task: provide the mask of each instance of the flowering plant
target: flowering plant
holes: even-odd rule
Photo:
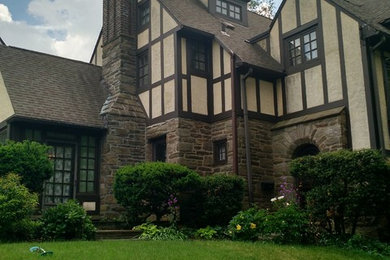
[[[168,206],[168,209],[170,213],[170,220],[171,224],[175,224],[177,220],[178,210],[179,209],[178,205],[178,201],[176,196],[172,194],[171,193],[167,202]]]
[[[230,222],[228,227],[228,231],[233,240],[257,240],[263,226],[264,221],[267,214],[265,210],[259,210],[255,208],[251,208],[245,211],[240,211]]]

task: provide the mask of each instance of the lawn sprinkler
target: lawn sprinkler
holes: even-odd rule
[[[53,255],[53,252],[51,251],[46,251],[42,248],[37,246],[33,246],[35,247],[31,247],[30,250],[29,248],[30,252],[37,253],[41,256],[49,256]]]

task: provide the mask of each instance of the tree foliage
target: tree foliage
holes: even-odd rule
[[[275,9],[275,5],[274,0],[251,0],[248,5],[248,10],[252,11],[259,14],[272,19]]]
[[[48,157],[48,152],[50,147],[35,142],[27,141],[22,142],[9,142],[4,145],[0,145],[0,176],[3,176],[9,173],[18,173],[21,177],[21,183],[25,185],[31,192],[41,192],[43,189],[43,183],[52,176],[54,171],[52,163]]]

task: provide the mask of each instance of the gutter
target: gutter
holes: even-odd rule
[[[247,172],[248,190],[248,194],[249,204],[253,204],[254,200],[253,199],[253,195],[252,174],[252,165],[251,161],[250,142],[249,130],[248,121],[248,114],[247,101],[246,82],[247,78],[252,74],[253,70],[252,68],[249,68],[248,72],[241,78],[241,92],[243,95],[243,99],[244,121],[245,138],[246,158]]]

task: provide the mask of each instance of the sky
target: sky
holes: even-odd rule
[[[102,25],[102,0],[0,0],[0,36],[7,45],[51,54],[67,58],[89,62]],[[275,0],[275,10],[279,7],[281,0]]]

